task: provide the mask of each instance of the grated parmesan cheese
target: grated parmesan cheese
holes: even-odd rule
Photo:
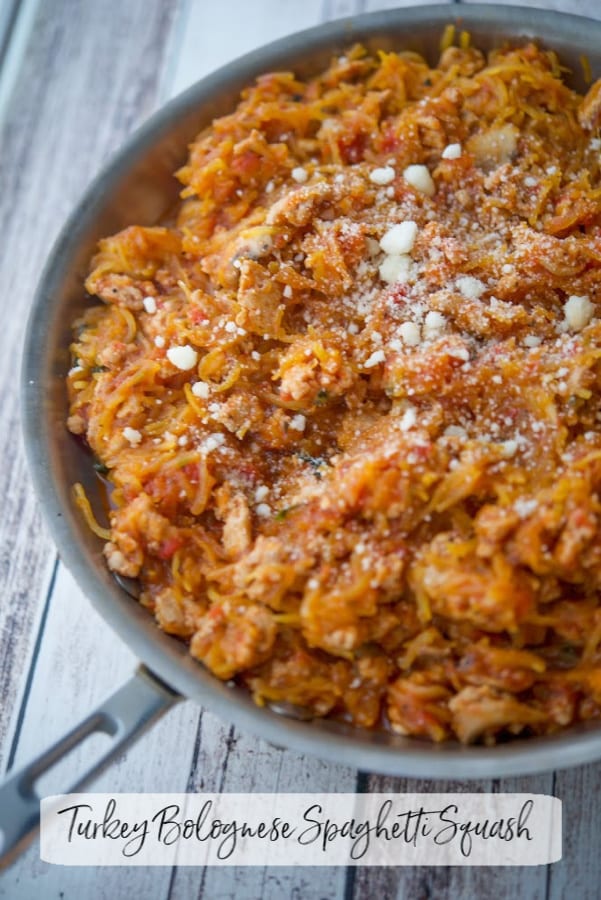
[[[587,296],[583,296],[571,295],[564,305],[564,310],[565,320],[569,328],[574,331],[579,331],[589,324],[594,314],[595,308]]]
[[[196,364],[198,360],[198,353],[189,345],[170,347],[167,352],[167,357],[172,364],[177,368],[183,371],[191,370]]]
[[[290,424],[290,429],[296,430],[300,432],[304,431],[306,424],[306,417],[301,414],[297,414],[291,419]]]
[[[291,172],[291,176],[293,180],[300,184],[306,182],[308,178],[308,174],[306,170],[302,167],[294,167]]]
[[[435,311],[429,311],[426,315],[424,322],[424,335],[426,339],[433,339],[439,336],[446,326],[446,317]]]
[[[372,353],[366,361],[365,360],[364,367],[366,368],[370,368],[374,367],[380,363],[385,361],[385,355],[383,350],[379,349]]]
[[[401,420],[399,424],[400,430],[404,432],[411,430],[416,424],[417,420],[417,415],[415,407],[409,406],[405,411]]]
[[[418,231],[418,225],[413,221],[409,220],[397,224],[391,227],[383,236],[379,243],[382,250],[389,255],[400,255],[407,254],[412,250]]]
[[[399,332],[404,343],[408,346],[418,346],[421,342],[420,326],[413,322],[405,322],[400,325]]]
[[[410,165],[403,172],[404,179],[413,187],[418,191],[428,196],[432,197],[435,193],[435,185],[428,168],[424,165]]]
[[[465,299],[471,299],[469,300],[479,299],[486,289],[482,281],[472,276],[461,276],[456,281],[456,287]]]
[[[197,397],[203,399],[207,399],[210,393],[209,386],[204,382],[200,381],[193,384],[191,388],[192,393]]]
[[[446,146],[442,154],[442,159],[455,159],[459,158],[462,154],[462,149],[460,143],[454,143]]]
[[[142,434],[136,429],[132,428],[128,426],[123,429],[123,437],[133,446],[139,445],[142,439]]]
[[[408,281],[413,275],[415,270],[413,260],[407,255],[387,255],[379,268],[380,279],[389,284]]]
[[[502,454],[504,458],[510,458],[514,456],[518,448],[518,444],[517,440],[511,439],[503,442],[501,445]]]
[[[372,183],[379,185],[386,185],[393,181],[395,177],[395,170],[390,166],[383,167],[379,167],[372,170],[369,175],[369,178]]]

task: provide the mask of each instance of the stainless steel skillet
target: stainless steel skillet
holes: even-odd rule
[[[326,64],[332,55],[358,40],[377,47],[417,50],[434,61],[445,24],[453,23],[471,33],[474,44],[487,49],[508,39],[536,38],[559,52],[563,62],[573,69],[573,84],[582,89],[580,56],[587,55],[595,78],[601,76],[601,23],[551,12],[502,7],[470,6],[433,6],[387,11],[331,23],[278,41],[220,69],[165,106],[138,131],[89,188],[62,231],[42,275],[33,306],[24,349],[22,397],[25,442],[37,495],[62,558],[98,611],[137,655],[142,665],[125,685],[36,761],[8,777],[0,789],[0,851],[6,858],[38,823],[39,799],[34,789],[36,779],[90,733],[101,730],[111,737],[110,748],[76,784],[65,784],[65,793],[89,781],[119,750],[183,695],[194,700],[243,728],[277,744],[365,770],[416,777],[469,779],[532,773],[601,759],[601,729],[582,726],[557,736],[519,740],[492,748],[426,744],[392,734],[372,733],[329,721],[298,721],[255,706],[244,690],[219,682],[190,657],[183,643],[159,631],[146,611],[115,581],[104,565],[100,541],[86,528],[70,497],[73,482],[82,481],[94,506],[100,507],[99,487],[88,453],[67,433],[64,376],[69,367],[70,323],[85,306],[83,280],[96,240],[131,223],[154,224],[174,202],[179,188],[171,173],[185,159],[186,145],[210,119],[231,109],[241,88],[263,71],[286,68],[307,74]]]

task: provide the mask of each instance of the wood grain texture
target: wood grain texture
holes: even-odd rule
[[[600,6],[598,0],[502,0],[505,5],[536,8],[570,13],[582,16],[588,16],[592,18],[600,18]],[[497,0],[457,0],[462,4],[468,4],[472,2],[479,2],[487,4],[494,4]]]
[[[598,801],[601,790],[601,764],[595,764],[556,773],[553,793],[562,799],[564,805],[563,828],[563,860],[549,868],[548,889],[548,900],[562,900],[566,897],[573,897],[582,900],[598,900],[601,890],[601,855],[599,845],[599,837],[601,833],[601,806]]]
[[[250,0],[242,3],[230,2],[204,2],[197,0],[189,6],[179,49],[172,63],[167,87],[170,94],[175,95],[209,72],[255,48],[290,33],[317,25],[321,18],[323,0]]]
[[[62,567],[58,575],[47,625],[47,636],[37,660],[15,762],[24,762],[81,718],[130,675],[135,666],[135,658],[85,600],[67,571]],[[96,868],[65,868],[47,865],[39,859],[39,846],[36,839],[25,855],[0,878],[0,898],[34,900],[41,898],[112,900],[119,896],[157,898],[166,897],[171,873],[170,868],[150,869],[128,868],[104,871]],[[184,792],[186,788],[193,750],[190,736],[195,733],[199,710],[192,703],[182,703],[173,709],[136,744],[118,758],[94,784],[93,790],[112,792]],[[87,766],[104,741],[99,737],[75,750],[54,772],[41,791],[46,795],[61,791]],[[70,636],[61,642],[58,638],[61,632]]]
[[[58,5],[41,3],[19,74],[0,127],[0,183],[0,226],[3,235],[0,271],[4,302],[0,305],[0,386],[1,408],[0,450],[3,462],[0,473],[0,495],[4,500],[0,525],[0,693],[0,763],[5,766],[27,681],[27,662],[34,649],[56,554],[40,521],[38,507],[31,488],[20,441],[16,372],[27,310],[44,259],[67,212],[104,157],[149,110],[160,68],[139,79],[140,58],[150,53],[160,60],[161,37],[169,28],[170,4],[158,4],[149,12],[143,0],[122,4],[112,1],[102,5],[71,1]],[[134,53],[117,53],[118,35],[126,35],[137,29],[138,39]],[[84,44],[80,35],[93,33],[95,42]],[[57,116],[57,97],[62,115]]]

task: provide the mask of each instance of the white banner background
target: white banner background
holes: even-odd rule
[[[41,835],[41,858],[46,862],[65,865],[194,866],[219,865],[293,866],[340,865],[397,866],[482,865],[506,866],[547,864],[561,859],[561,800],[547,795],[462,793],[444,794],[105,794],[81,793],[44,798],[42,802]]]

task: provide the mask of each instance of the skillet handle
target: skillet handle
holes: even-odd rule
[[[40,797],[34,790],[36,780],[49,770],[90,735],[98,732],[106,734],[111,738],[110,747],[64,793],[74,792],[98,775],[112,759],[175,703],[180,697],[143,666],[139,666],[134,676],[63,737],[32,761],[15,772],[10,772],[0,784],[0,869],[11,862],[25,846],[38,829],[40,816]]]

